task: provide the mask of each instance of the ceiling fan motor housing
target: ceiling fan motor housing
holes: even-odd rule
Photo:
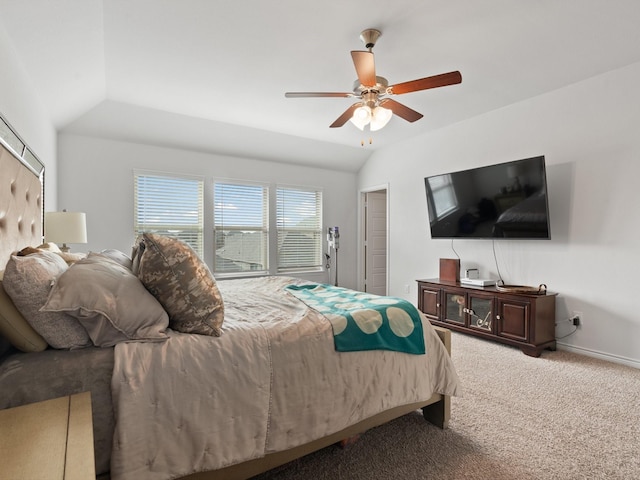
[[[362,85],[358,79],[355,80],[353,86],[353,92],[358,96],[368,92],[375,92],[381,94],[381,95],[387,93],[388,84],[388,80],[385,78],[380,76],[376,76],[376,85],[368,86]]]
[[[381,35],[380,31],[376,29],[367,29],[362,31],[360,35],[361,40],[364,42],[366,48],[370,50],[374,47],[378,39]]]
[[[378,100],[378,96],[377,92],[368,92],[364,94],[363,94],[362,98],[365,105],[371,107],[369,108],[373,108],[377,106]]]

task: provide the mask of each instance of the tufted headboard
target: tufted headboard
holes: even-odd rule
[[[42,244],[42,188],[40,180],[33,171],[26,166],[9,150],[0,141],[0,270],[3,270],[11,254],[16,251],[26,246],[36,246]]]

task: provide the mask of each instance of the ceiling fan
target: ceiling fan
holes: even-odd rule
[[[360,37],[368,51],[350,51],[358,78],[354,83],[352,92],[286,92],[284,97],[291,98],[316,97],[332,97],[359,98],[359,101],[352,105],[330,125],[330,128],[341,127],[349,120],[362,130],[368,124],[371,131],[378,130],[386,125],[394,113],[408,122],[415,122],[424,116],[420,113],[388,97],[394,95],[402,94],[461,83],[462,79],[460,72],[455,71],[400,83],[389,86],[387,79],[376,75],[374,57],[372,50],[381,34],[380,30],[372,29],[367,29],[360,33]]]

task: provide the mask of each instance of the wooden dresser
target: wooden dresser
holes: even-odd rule
[[[444,281],[437,279],[418,280],[418,308],[425,314],[432,324],[518,347],[527,355],[538,357],[544,349],[556,349],[555,332],[555,308],[556,294],[549,292],[543,295],[501,292],[495,287],[479,287],[462,285],[458,282]]]

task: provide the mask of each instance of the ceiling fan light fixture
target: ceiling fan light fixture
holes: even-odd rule
[[[370,131],[376,131],[382,129],[390,120],[393,114],[391,110],[380,106],[376,106],[372,111],[370,123]]]
[[[361,130],[364,130],[364,128],[370,121],[372,117],[372,112],[370,107],[364,105],[357,108],[354,112],[350,120],[355,126]]]

